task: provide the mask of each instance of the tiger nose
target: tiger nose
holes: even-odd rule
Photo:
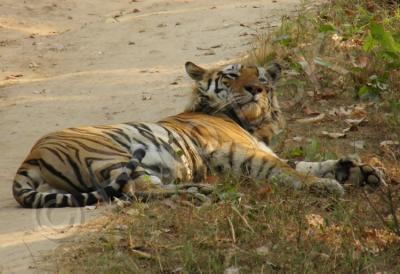
[[[247,85],[243,88],[254,96],[262,92],[263,90],[264,89],[260,86],[256,85]]]

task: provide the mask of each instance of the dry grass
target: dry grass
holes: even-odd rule
[[[59,272],[118,273],[220,273],[230,267],[238,267],[242,273],[270,273],[274,271],[288,273],[318,272],[337,273],[400,271],[400,238],[388,230],[376,216],[364,196],[358,189],[349,189],[349,196],[339,200],[323,197],[314,197],[302,192],[294,192],[289,189],[278,188],[265,183],[224,181],[218,195],[227,199],[214,204],[197,208],[163,201],[146,204],[139,203],[114,214],[99,227],[99,232],[84,236],[82,242],[63,246],[57,253]],[[375,202],[381,199],[379,193],[370,194],[370,199]],[[389,216],[384,207],[379,208],[385,218]]]
[[[287,70],[278,90],[288,122],[288,134],[279,148],[280,154],[290,158],[317,160],[336,157],[356,152],[366,161],[387,168],[389,186],[373,191],[361,188],[350,187],[343,199],[311,196],[307,193],[277,187],[273,183],[259,182],[240,182],[236,179],[226,178],[220,181],[218,190],[215,194],[219,202],[197,208],[185,202],[160,201],[146,204],[138,203],[112,214],[79,241],[61,247],[50,260],[56,260],[57,272],[120,273],[223,273],[227,268],[239,269],[241,273],[385,273],[400,273],[400,247],[399,228],[400,168],[399,163],[400,149],[395,147],[382,147],[378,144],[385,140],[399,141],[400,137],[399,67],[387,67],[388,60],[382,59],[379,46],[367,53],[363,48],[371,22],[381,23],[397,40],[400,36],[400,14],[389,1],[339,0],[316,8],[303,8],[296,18],[284,18],[281,27],[273,33],[259,38],[256,50],[251,52],[251,62],[262,64],[277,59]],[[367,116],[367,123],[350,132],[342,139],[329,139],[319,136],[320,130],[341,131],[346,125],[343,117],[329,116],[317,124],[298,124],[297,119],[311,116],[310,111],[324,113],[335,108],[356,104],[365,103],[363,115]],[[373,90],[372,75],[379,77],[386,88]],[[359,91],[364,85],[372,89],[371,96],[363,97]],[[365,147],[361,149],[355,146],[355,141],[364,141]]]

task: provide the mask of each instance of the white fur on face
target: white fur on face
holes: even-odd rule
[[[266,69],[262,67],[257,67],[258,72],[259,76],[258,78],[259,80],[262,84],[266,84],[268,83],[268,79]]]
[[[222,69],[222,73],[225,74],[226,77],[233,79],[240,76],[241,68],[242,70],[242,65],[240,64],[231,64],[233,65],[226,66],[226,67]]]

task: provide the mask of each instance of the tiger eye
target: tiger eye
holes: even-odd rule
[[[222,80],[223,85],[226,85],[224,86],[229,87],[231,84],[229,80]]]

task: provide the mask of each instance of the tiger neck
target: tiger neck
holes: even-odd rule
[[[197,112],[207,114],[213,116],[217,116],[215,115],[228,117],[245,130],[249,132],[251,134],[258,125],[253,125],[245,118],[236,111],[235,110],[235,106],[233,106],[229,108],[222,111],[214,107],[213,107],[201,100],[186,110],[188,111]]]
[[[239,107],[233,104],[228,108],[221,111],[219,107],[214,106],[210,105],[207,98],[203,98],[196,93],[191,103],[186,109],[186,111],[191,112],[197,112],[213,116],[223,116],[231,119],[242,128],[248,132],[252,135],[256,131],[268,124],[274,124],[276,123],[281,124],[282,116],[278,105],[277,107],[275,103],[270,117],[264,117],[258,121],[254,123],[247,120],[239,111],[235,111],[235,109],[239,109]]]

